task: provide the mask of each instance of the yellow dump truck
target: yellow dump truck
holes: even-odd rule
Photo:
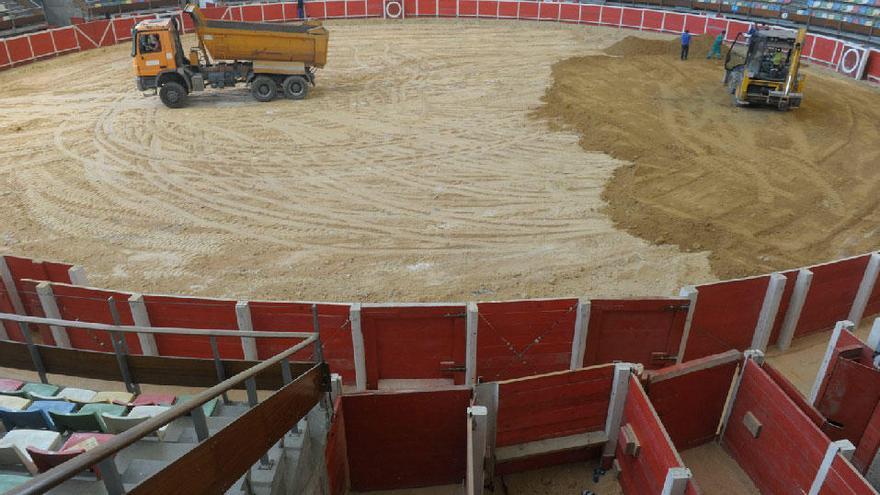
[[[179,26],[176,18],[148,20],[142,21],[133,28],[132,54],[138,89],[143,92],[151,90],[158,94],[165,105],[171,108],[183,107],[189,93],[203,91],[206,87],[221,88],[232,87],[240,83],[248,84],[255,99],[262,102],[271,101],[281,91],[286,98],[304,99],[315,82],[315,69],[323,67],[326,63],[329,33],[317,20],[294,24],[252,23],[206,19],[196,5],[187,5],[184,11],[192,17],[199,43],[186,54],[181,43]]]

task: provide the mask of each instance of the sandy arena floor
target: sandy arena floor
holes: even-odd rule
[[[363,21],[331,22],[330,65],[318,73],[318,85],[306,101],[254,102],[245,88],[212,92],[192,98],[189,108],[171,112],[155,97],[145,98],[135,91],[128,46],[118,46],[64,57],[0,73],[0,241],[6,252],[84,264],[94,285],[141,291],[252,298],[384,301],[464,300],[562,296],[670,294],[683,284],[712,278],[706,253],[683,254],[674,246],[656,246],[615,229],[603,211],[601,191],[620,161],[581,149],[576,133],[548,131],[547,122],[530,116],[551,83],[551,65],[571,56],[594,54],[628,34],[614,29],[509,21],[422,20],[401,22]]]

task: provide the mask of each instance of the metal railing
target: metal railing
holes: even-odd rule
[[[113,459],[116,454],[139,440],[173,421],[186,415],[191,415],[196,436],[201,443],[209,438],[207,422],[202,405],[219,396],[225,397],[227,392],[244,382],[250,407],[258,405],[255,376],[280,363],[284,389],[296,381],[292,375],[289,357],[313,344],[317,364],[296,380],[315,372],[322,373],[323,392],[329,387],[329,373],[322,361],[319,332],[266,332],[226,330],[204,330],[162,327],[142,327],[126,325],[114,325],[0,313],[0,322],[7,321],[17,322],[21,328],[35,367],[45,383],[46,378],[39,352],[30,335],[28,324],[40,324],[110,332],[114,341],[114,348],[120,363],[120,369],[127,386],[132,385],[125,364],[125,355],[116,343],[119,334],[130,333],[144,333],[184,335],[216,337],[270,338],[300,338],[304,340],[264,361],[229,378],[220,380],[218,384],[118,435],[112,439],[36,477],[9,493],[17,495],[44,493],[93,466],[97,466],[108,493],[114,495],[126,492]],[[218,370],[223,369],[215,341],[212,346]],[[261,458],[264,463],[268,461],[264,453]]]

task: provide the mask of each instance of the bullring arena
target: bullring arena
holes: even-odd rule
[[[136,17],[122,16],[0,40],[0,232],[4,255],[0,264],[0,420],[0,488],[19,493],[176,493],[234,493],[543,494],[872,494],[880,484],[880,372],[872,362],[880,343],[880,237],[879,51],[841,39],[810,33],[803,57],[808,90],[802,107],[788,112],[736,107],[721,82],[722,62],[704,59],[712,38],[723,29],[728,43],[751,23],[703,14],[607,5],[455,0],[388,2],[306,2],[306,12],[330,30],[328,62],[307,99],[258,103],[245,86],[196,94],[174,111],[134,89],[130,40]],[[115,391],[128,397],[108,400],[132,418],[136,407],[155,407],[148,420],[115,427],[96,412],[95,428],[61,427],[94,401],[71,391]],[[297,22],[295,3],[205,8],[207,18],[250,22]],[[33,451],[2,440],[31,430],[55,438]],[[690,61],[678,60],[679,35],[686,27],[696,35]],[[71,436],[102,434],[89,448],[67,449]],[[198,42],[187,17],[176,9],[187,47]],[[49,402],[71,404],[61,415],[32,409]]]

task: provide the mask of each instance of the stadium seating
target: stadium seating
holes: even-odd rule
[[[46,19],[42,7],[36,3],[30,0],[0,0],[0,36],[42,29],[46,27]]]
[[[77,3],[79,3],[84,14],[89,19],[109,17],[115,15],[154,11],[159,10],[166,10],[181,7],[184,2],[177,0],[102,0],[98,1],[92,0],[83,0]]]

